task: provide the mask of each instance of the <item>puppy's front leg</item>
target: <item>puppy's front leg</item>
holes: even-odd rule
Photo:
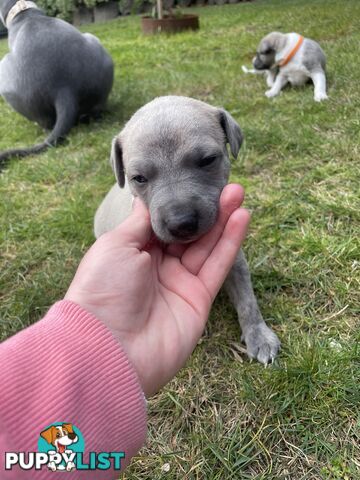
[[[266,91],[265,94],[268,98],[276,96],[280,93],[281,89],[285,86],[288,81],[287,77],[280,72],[276,77],[275,81],[271,89]]]
[[[276,76],[276,71],[272,70],[268,70],[267,72],[266,70],[266,81],[267,85],[269,88],[273,87],[275,82]]]
[[[326,80],[325,73],[322,71],[318,71],[311,73],[311,78],[314,84],[314,100],[318,102],[328,99],[328,97],[326,93]]]
[[[265,323],[258,307],[256,299],[253,290],[249,271],[246,259],[241,249],[225,283],[225,287],[237,311],[239,321],[242,331],[242,340],[246,342],[248,357],[256,359],[263,364],[267,364],[275,358],[280,347],[280,342],[276,335]]]

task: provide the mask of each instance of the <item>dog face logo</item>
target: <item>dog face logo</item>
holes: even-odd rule
[[[51,426],[40,434],[47,442],[53,445],[58,453],[65,453],[66,447],[78,441],[78,437],[73,430],[73,425],[64,423],[60,426]]]
[[[60,422],[56,422],[45,427],[38,435],[38,452],[29,451],[5,452],[5,470],[12,470],[16,468],[28,471],[33,469],[37,471],[48,469],[54,472],[91,471],[99,470],[104,471],[112,469],[116,471],[120,471],[122,467],[122,461],[125,457],[125,451],[90,451],[84,459],[85,451],[85,442],[83,434],[78,427],[70,423]]]
[[[53,459],[48,464],[48,468],[53,471],[62,470],[70,471],[75,469],[75,463],[72,461],[74,456],[74,449],[70,448],[79,441],[79,435],[74,430],[73,424],[69,423],[64,423],[60,424],[55,424],[48,427],[40,433],[40,437],[46,441],[49,445],[48,452],[53,454]]]

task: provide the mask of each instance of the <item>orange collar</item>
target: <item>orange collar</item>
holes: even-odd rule
[[[284,59],[280,61],[278,65],[281,67],[285,66],[295,55],[297,51],[298,51],[304,40],[304,37],[300,35],[299,34],[299,38],[295,46],[294,47]]]

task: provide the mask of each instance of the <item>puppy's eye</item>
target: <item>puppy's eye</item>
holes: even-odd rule
[[[200,168],[206,167],[214,163],[217,158],[217,156],[215,155],[211,156],[210,156],[202,158],[197,164]]]
[[[137,175],[133,177],[132,176],[132,180],[136,182],[136,183],[143,184],[147,183],[148,180],[143,176],[141,175]]]
[[[266,55],[270,54],[272,51],[272,49],[270,48],[267,49],[261,52],[261,54]]]

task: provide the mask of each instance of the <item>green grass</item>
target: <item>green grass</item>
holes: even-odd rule
[[[149,442],[126,473],[125,479],[262,479],[267,480],[360,479],[360,365],[358,301],[359,283],[359,188],[360,92],[359,31],[360,3],[356,0],[270,0],[196,10],[201,16],[200,32],[144,38],[139,31],[139,18],[133,17],[84,28],[99,36],[116,62],[116,81],[104,120],[74,128],[65,145],[36,157],[12,161],[0,178],[0,257],[0,332],[3,339],[38,319],[54,301],[62,297],[83,253],[93,240],[92,223],[95,209],[114,180],[108,161],[111,140],[137,108],[159,94],[184,94],[227,108],[240,123],[246,138],[239,160],[233,163],[232,180],[246,185],[246,205],[254,214],[246,246],[255,288],[262,312],[282,340],[283,349],[275,366],[267,369],[248,361],[239,347],[240,336],[235,313],[224,294],[219,296],[204,335],[186,368],[159,394],[149,402]],[[312,86],[288,90],[272,101],[264,97],[265,79],[242,74],[241,64],[249,65],[259,39],[271,30],[296,31],[319,41],[328,56],[328,103],[314,103]],[[0,149],[32,144],[44,138],[44,133],[0,101]],[[0,41],[0,57],[8,51],[6,41]],[[166,474],[161,468],[168,463],[171,470]]]

